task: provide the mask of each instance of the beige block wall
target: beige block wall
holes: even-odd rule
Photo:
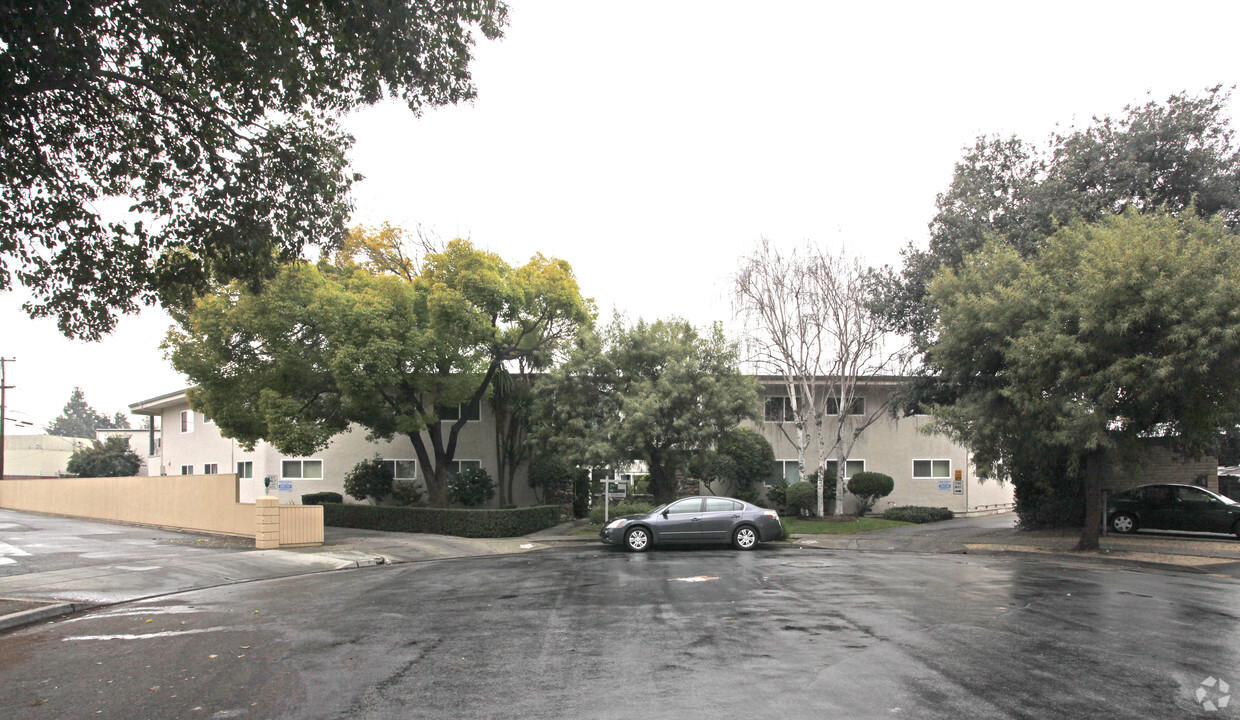
[[[0,507],[28,511],[241,536],[253,538],[255,531],[254,507],[238,503],[234,476],[229,474],[164,477],[66,478],[27,480],[6,480],[0,483]]]

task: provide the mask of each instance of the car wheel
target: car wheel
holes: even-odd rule
[[[1136,519],[1131,514],[1121,512],[1111,516],[1110,525],[1114,531],[1122,534],[1126,534],[1134,532],[1138,526]]]
[[[629,530],[625,535],[625,545],[626,549],[632,552],[643,552],[648,549],[650,542],[650,538],[649,531],[643,527],[636,527]]]
[[[754,548],[758,542],[758,538],[756,530],[753,526],[744,525],[734,530],[732,541],[734,547],[739,550],[750,550]]]

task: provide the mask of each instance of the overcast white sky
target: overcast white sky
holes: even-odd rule
[[[403,106],[385,105],[360,112],[346,122],[356,137],[353,166],[368,178],[356,187],[356,222],[421,225],[446,238],[462,235],[520,265],[536,252],[568,259],[605,319],[615,307],[636,319],[681,315],[700,325],[729,318],[728,276],[762,235],[785,247],[807,240],[839,246],[876,264],[899,264],[899,249],[911,242],[924,245],[936,195],[947,187],[955,162],[978,135],[997,133],[1042,142],[1058,126],[1087,124],[1092,115],[1119,114],[1126,104],[1240,81],[1234,34],[1240,23],[1240,2],[837,3],[823,2],[739,2],[511,0],[511,22],[502,41],[479,43],[473,71],[480,96],[472,105],[436,110],[416,119]],[[74,386],[82,386],[91,405],[106,413],[185,386],[158,349],[169,320],[157,310],[123,320],[115,335],[98,344],[65,341],[50,320],[32,321],[20,311],[20,293],[0,294],[0,355],[18,359],[8,366],[8,413],[37,425],[5,431],[34,433],[59,413]]]

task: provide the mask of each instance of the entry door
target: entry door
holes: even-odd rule
[[[657,516],[655,523],[657,530],[656,542],[672,543],[681,542],[694,542],[700,540],[702,513],[702,498],[689,498],[675,502],[666,509],[666,517]]]

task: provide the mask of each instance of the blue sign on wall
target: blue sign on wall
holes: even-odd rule
[[[282,480],[278,482],[278,491],[290,491],[293,489],[293,485],[292,481]]]
[[[952,481],[948,480],[943,481],[938,481],[938,491],[952,491]]]

